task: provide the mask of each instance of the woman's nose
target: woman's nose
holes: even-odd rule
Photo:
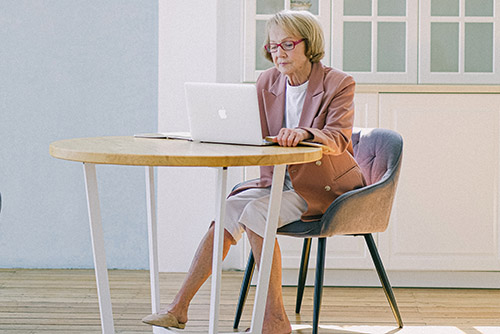
[[[282,50],[284,49],[280,46],[280,48],[279,46],[277,52],[276,52],[278,57],[282,57],[287,55],[285,50]]]

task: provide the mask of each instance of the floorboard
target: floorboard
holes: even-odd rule
[[[500,290],[474,289],[393,289],[406,327],[398,330],[384,294],[381,288],[361,288],[325,287],[320,320],[322,334],[380,334],[410,334],[414,333],[433,334],[487,334],[500,333]],[[0,333],[25,334],[37,333],[50,334],[101,333],[95,276],[93,270],[34,270],[0,269]],[[145,271],[110,270],[109,275],[116,333],[152,333],[151,326],[141,323],[140,318],[150,313],[149,273]],[[224,272],[222,284],[220,329],[226,332],[232,332],[232,324],[242,276],[242,272]],[[295,287],[284,287],[284,299],[287,313],[294,327],[294,333],[311,333],[313,288],[306,288],[301,314],[294,314]],[[210,286],[208,281],[194,299],[190,308],[189,321],[183,333],[206,333],[208,328]],[[160,278],[162,304],[169,302],[182,282],[184,274],[169,274],[161,273]],[[244,311],[240,328],[245,330],[250,324],[254,287],[249,294],[248,304]]]

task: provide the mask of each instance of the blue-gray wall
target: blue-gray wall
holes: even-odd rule
[[[2,196],[2,210],[0,214],[0,268],[80,268],[93,267],[82,165],[52,158],[47,151],[52,141],[66,138],[111,135],[130,135],[140,132],[157,131],[158,65],[158,0],[0,0],[0,192]],[[112,268],[148,268],[144,173],[142,167],[97,166],[108,266]]]

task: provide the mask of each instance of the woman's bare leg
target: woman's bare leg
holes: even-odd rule
[[[286,334],[291,333],[291,326],[284,308],[282,292],[282,272],[281,255],[279,245],[276,239],[275,242],[269,287],[265,312],[263,329],[262,334]],[[263,238],[258,235],[249,229],[247,229],[247,233],[257,266],[259,267],[263,242]]]
[[[212,272],[213,242],[214,236],[214,225],[213,223],[200,243],[193,259],[187,275],[184,280],[181,287],[172,303],[164,310],[160,313],[166,313],[168,312],[175,316],[179,322],[184,323],[188,321],[188,308],[191,301],[199,289],[210,276]],[[225,258],[230,248],[230,246],[236,243],[230,233],[224,229],[223,258]]]

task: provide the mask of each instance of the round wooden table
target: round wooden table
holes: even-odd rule
[[[83,163],[86,185],[90,225],[102,328],[103,333],[114,333],[114,326],[106,262],[95,165],[104,164],[146,166],[146,193],[148,205],[148,228],[152,305],[152,313],[160,312],[159,284],[154,177],[154,166],[172,166],[217,167],[218,171],[217,194],[216,198],[217,212],[214,236],[214,248],[209,333],[218,333],[220,285],[222,254],[223,232],[227,178],[227,168],[233,166],[274,166],[273,180],[258,281],[250,333],[261,333],[273,253],[286,165],[312,162],[322,158],[322,149],[314,147],[298,147],[288,148],[276,146],[253,146],[203,143],[180,140],[157,139],[126,137],[97,137],[62,140],[50,143],[50,154],[56,158]],[[167,329],[154,327],[154,333],[178,333]]]
[[[56,141],[50,145],[50,154],[56,158],[89,163],[144,166],[192,166],[215,167],[246,166],[257,166],[301,163],[314,161],[322,158],[321,149],[309,147],[302,147],[286,148],[275,145],[265,146],[231,145],[194,142],[185,140],[156,139],[127,137],[97,137],[93,138],[81,138]]]

